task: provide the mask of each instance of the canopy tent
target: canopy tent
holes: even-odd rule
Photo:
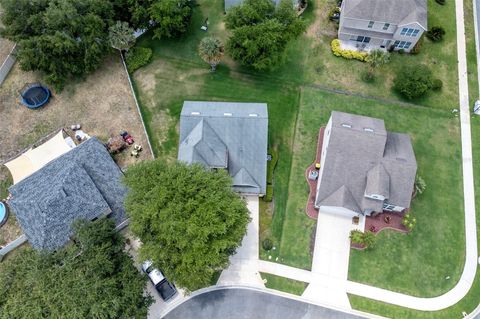
[[[72,149],[74,144],[67,142],[63,135],[63,130],[62,130],[43,144],[35,148],[31,149],[14,159],[4,164],[10,171],[13,178],[14,185],[15,184],[37,171],[51,161],[57,158]]]

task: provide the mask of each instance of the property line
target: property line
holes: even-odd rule
[[[152,156],[155,160],[155,154],[154,154],[149,135],[146,129],[145,123],[139,105],[134,88],[132,83],[131,78],[126,65],[123,54],[120,51],[120,54],[123,66],[126,73],[127,77],[134,99],[137,110],[141,120],[145,136],[146,136],[147,142]]]

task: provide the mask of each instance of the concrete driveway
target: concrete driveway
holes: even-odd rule
[[[351,309],[348,297],[346,291],[346,285],[348,277],[348,273],[350,246],[349,234],[351,230],[358,227],[352,224],[351,218],[320,211],[318,216],[314,252],[312,264],[312,281],[305,291],[302,297],[316,302],[320,302],[347,309]]]
[[[248,225],[246,234],[242,241],[241,245],[237,250],[236,254],[230,257],[230,265],[227,269],[223,271],[216,285],[226,286],[227,285],[236,285],[240,284],[245,285],[250,285],[260,287],[265,287],[258,271],[259,245],[259,200],[258,196],[245,196],[247,207],[250,213],[251,221]]]

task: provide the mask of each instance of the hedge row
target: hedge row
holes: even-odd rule
[[[342,57],[348,59],[355,59],[360,61],[365,62],[368,56],[368,53],[364,52],[360,52],[353,50],[345,50],[341,48],[340,44],[340,40],[336,39],[334,39],[331,43],[331,47],[332,51],[335,56]]]

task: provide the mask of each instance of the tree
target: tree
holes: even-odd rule
[[[371,51],[366,60],[369,64],[372,70],[382,66],[389,63],[390,61],[390,54],[387,52],[382,51],[377,49],[378,50],[375,50]]]
[[[220,39],[210,36],[211,37],[206,37],[202,39],[199,45],[199,54],[202,59],[211,66],[211,70],[213,73],[216,69],[216,67],[220,62],[224,54],[224,47],[220,40]]]
[[[76,242],[56,252],[37,252],[29,248],[17,251],[0,265],[0,319],[21,318],[27,319],[50,318],[145,318],[152,300],[150,296],[143,296],[147,279],[134,267],[132,259],[123,251],[124,239],[114,229],[114,222],[109,219],[101,219],[94,222],[79,221],[74,225]]]
[[[7,38],[18,43],[17,58],[22,69],[29,71],[41,71],[45,73],[47,81],[58,89],[62,88],[67,78],[73,76],[81,76],[95,70],[109,51],[108,40],[108,28],[114,14],[113,7],[109,1],[95,0],[41,0],[37,1],[21,0],[1,0],[1,4],[5,12],[2,18],[5,28],[1,33]]]
[[[193,290],[209,285],[213,275],[228,265],[229,259],[239,245],[245,233],[249,217],[245,202],[231,188],[231,178],[225,170],[209,171],[199,164],[189,166],[183,163],[167,164],[161,160],[147,162],[143,162],[129,168],[125,175],[125,182],[129,189],[125,204],[127,213],[130,217],[130,229],[143,243],[140,249],[140,257],[154,261],[154,265],[163,270],[166,276],[180,286]]]
[[[154,24],[153,31],[154,29],[154,34],[153,38],[161,39],[162,38],[170,38],[177,37],[186,32],[192,15],[191,1],[187,0],[154,0],[149,9],[150,17]]]
[[[427,37],[433,42],[440,42],[445,34],[445,30],[442,27],[438,26],[434,26],[426,33]]]
[[[234,8],[227,14],[226,21],[226,27],[233,32],[227,43],[227,50],[232,57],[245,65],[251,66],[258,70],[271,69],[281,63],[285,57],[285,52],[288,42],[292,39],[300,35],[305,29],[305,25],[303,21],[297,17],[296,12],[290,0],[282,0],[276,9],[272,1],[268,0],[245,0],[243,4]]]
[[[134,30],[130,28],[127,22],[117,21],[114,25],[110,26],[109,31],[109,40],[110,46],[118,50],[122,51],[130,49],[134,45],[135,41]]]
[[[417,98],[425,94],[432,86],[432,73],[429,68],[424,65],[412,65],[408,66],[403,66],[397,76],[394,80],[394,89],[404,96],[408,99],[412,99]]]

